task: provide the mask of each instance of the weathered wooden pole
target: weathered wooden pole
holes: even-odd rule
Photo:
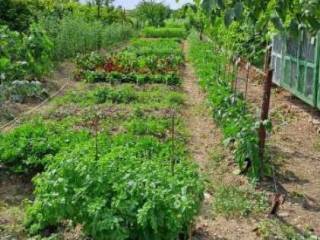
[[[246,73],[245,88],[245,100],[247,100],[248,90],[249,77],[250,71],[250,65],[251,67],[250,63],[247,63],[246,66],[247,73]]]
[[[172,175],[174,175],[175,171],[176,158],[175,153],[175,111],[173,108],[171,115],[171,139],[172,143],[171,150],[171,167]]]
[[[260,167],[260,177],[263,178],[264,176],[264,160],[265,145],[267,133],[265,125],[265,121],[268,120],[269,115],[270,103],[271,93],[272,83],[273,69],[270,68],[271,60],[271,53],[272,49],[270,46],[267,50],[265,62],[265,79],[263,87],[263,97],[262,102],[261,113],[260,126],[258,131],[259,137],[259,145]]]

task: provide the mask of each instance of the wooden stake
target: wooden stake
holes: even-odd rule
[[[247,72],[246,76],[245,89],[245,100],[247,100],[248,86],[249,79],[250,69],[250,65],[251,64],[247,63],[246,68]]]
[[[171,125],[172,123],[171,130],[172,145],[171,154],[171,165],[172,175],[174,175],[176,161],[175,158],[175,110],[172,110],[172,121]]]
[[[238,67],[240,63],[241,59],[239,58],[238,58],[234,60],[233,69],[233,74],[235,74],[231,77],[234,77],[234,94],[236,94],[238,90]]]
[[[260,167],[260,177],[263,178],[264,174],[264,156],[266,137],[266,129],[264,125],[264,122],[268,119],[269,115],[271,92],[272,83],[273,69],[269,69],[271,61],[271,46],[267,51],[266,56],[265,67],[266,77],[264,82],[263,91],[263,95],[261,111],[261,121],[258,133],[259,135],[259,145]]]

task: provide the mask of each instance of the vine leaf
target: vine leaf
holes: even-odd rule
[[[225,13],[224,20],[226,26],[230,26],[230,25],[233,21],[235,17],[235,12],[233,8],[229,8],[231,9],[227,9]]]
[[[203,9],[206,14],[210,13],[213,9],[215,2],[215,0],[203,0],[201,4],[202,9]]]
[[[271,21],[277,29],[282,31],[283,29],[284,31],[284,26],[281,19],[276,15],[272,15],[271,17]]]
[[[238,19],[241,17],[244,9],[242,2],[237,2],[234,7],[235,18],[236,17]]]

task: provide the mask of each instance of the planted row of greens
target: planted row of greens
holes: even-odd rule
[[[176,85],[180,83],[179,70],[182,65],[184,60],[181,47],[178,41],[171,39],[155,39],[151,40],[135,39],[129,47],[122,51],[103,58],[101,54],[93,52],[90,54],[82,55],[77,58],[77,62],[78,70],[77,77],[81,79],[83,78],[88,82],[106,82],[113,83],[117,82],[124,83],[129,83],[131,82],[139,84],[150,83],[164,83],[170,85]]]
[[[145,27],[142,32],[142,36],[148,38],[176,38],[181,39],[186,38],[188,33],[184,27],[164,27],[160,28],[152,27]]]
[[[67,221],[84,226],[82,230],[87,236],[97,240],[107,238],[114,239],[176,239],[178,235],[185,232],[197,213],[202,199],[203,185],[196,167],[190,159],[186,147],[185,127],[180,118],[176,116],[175,125],[176,136],[173,149],[170,129],[172,128],[171,109],[178,108],[183,104],[183,95],[168,86],[140,87],[135,85],[113,86],[96,84],[90,91],[85,90],[69,92],[63,99],[57,99],[52,103],[55,107],[47,114],[25,123],[13,130],[0,136],[1,164],[17,172],[33,173],[39,172],[33,180],[35,185],[34,200],[27,208],[25,223],[30,234],[40,234],[49,229],[53,233]]]
[[[185,126],[179,115],[179,111],[184,103],[184,96],[177,87],[160,84],[139,85],[135,84],[79,84],[78,88],[51,102],[46,112],[25,120],[20,126],[6,133],[0,134],[0,164],[11,171],[31,174],[38,173],[33,180],[35,187],[33,201],[27,206],[25,224],[30,235],[54,234],[59,235],[58,229],[68,226],[82,226],[81,230],[88,238],[98,240],[107,239],[120,240],[133,239],[146,240],[150,239],[175,240],[188,232],[189,227],[199,210],[203,196],[204,186],[197,167],[191,160],[186,147],[187,137]],[[141,74],[140,69],[147,69],[146,77],[155,76],[150,68],[138,66],[125,70],[128,66],[122,62],[123,72],[106,71],[106,59],[94,53],[78,60],[78,65],[86,69],[85,73],[112,74],[115,82],[119,83],[119,73],[127,78],[134,70],[139,69],[134,74]],[[161,61],[171,56],[166,45],[163,52],[156,61]],[[157,40],[150,45],[150,53],[140,54],[135,56],[158,56],[152,50],[152,44],[161,45]],[[176,75],[183,58],[174,67],[170,61],[171,74]],[[176,51],[180,44],[173,41],[167,45],[174,45]],[[155,73],[162,77],[167,75],[160,70]],[[173,139],[172,134],[173,127],[175,133]],[[137,40],[136,45],[143,44]]]
[[[58,61],[73,57],[80,53],[86,53],[101,49],[108,49],[118,43],[120,43],[130,39],[134,35],[135,31],[129,24],[122,24],[116,23],[110,24],[106,24],[98,20],[89,20],[80,16],[73,15],[66,16],[61,19],[55,17],[49,17],[41,19],[40,24],[46,31],[54,46],[54,50],[53,55],[54,59]]]
[[[217,50],[212,42],[208,42],[200,41],[196,33],[194,31],[190,36],[188,40],[190,47],[189,57],[193,64],[200,81],[201,86],[205,89],[208,94],[209,102],[212,107],[214,118],[221,128],[225,138],[225,143],[233,145],[235,160],[239,165],[242,170],[247,163],[252,164],[247,174],[254,179],[259,178],[260,161],[259,156],[257,129],[260,124],[250,112],[242,95],[238,93],[234,93],[232,89],[232,79],[235,77],[229,72],[224,72],[228,63],[229,59],[224,52]]]

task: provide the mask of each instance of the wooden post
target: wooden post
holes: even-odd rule
[[[171,150],[171,167],[172,175],[174,175],[175,169],[176,160],[175,157],[175,111],[173,108],[171,115],[172,113],[171,118],[172,122],[170,123],[172,124],[171,127],[171,139],[172,143]]]
[[[247,63],[246,66],[247,73],[246,73],[245,92],[245,100],[247,100],[248,90],[249,77],[250,71],[250,63]]]
[[[266,74],[263,89],[263,95],[261,111],[261,121],[260,126],[258,131],[259,137],[259,145],[260,167],[260,178],[264,178],[264,156],[266,137],[266,129],[264,125],[264,122],[268,119],[269,115],[271,92],[272,83],[273,69],[270,69],[271,57],[271,52],[272,48],[270,46],[267,51],[266,55],[265,68],[265,72]]]
[[[232,77],[236,77],[234,79],[234,94],[237,94],[238,88],[238,67],[241,61],[242,60],[238,57],[239,58],[235,59],[234,58],[233,71],[234,76]]]

